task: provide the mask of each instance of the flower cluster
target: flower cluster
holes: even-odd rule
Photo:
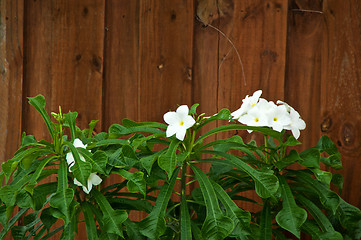
[[[102,181],[102,179],[95,173],[91,173],[87,181],[87,186],[82,185],[75,177],[74,180],[74,184],[78,186],[81,186],[84,192],[88,194],[92,189],[93,184],[94,186],[99,185]],[[68,152],[66,156],[66,160],[68,165],[69,171],[70,172],[72,172],[71,168],[72,168],[75,162],[73,154],[70,152]],[[81,140],[77,138],[76,140],[75,138],[73,145],[77,148],[86,148],[86,145],[83,144]],[[80,154],[80,160],[84,162],[85,162],[85,158]]]
[[[278,100],[276,105],[273,101],[268,101],[260,97],[262,93],[262,90],[258,90],[251,96],[247,96],[241,101],[243,102],[240,108],[231,114],[233,118],[239,121],[239,122],[248,126],[255,126],[270,127],[274,130],[280,132],[284,129],[285,130],[291,130],[294,137],[298,139],[300,135],[300,130],[305,129],[306,125],[304,121],[300,117],[299,113],[293,108],[286,103]]]

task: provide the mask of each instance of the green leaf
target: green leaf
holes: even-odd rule
[[[111,206],[107,200],[97,189],[93,189],[91,193],[95,198],[103,214],[103,220],[102,218],[103,226],[103,231],[108,233],[112,233],[117,235],[121,237],[123,237],[122,223],[127,219],[128,215],[125,211],[121,210],[114,210]]]
[[[178,145],[182,142],[177,139],[173,139],[167,151],[159,156],[158,161],[158,163],[159,167],[166,171],[168,173],[168,177],[172,176],[172,174],[176,166],[177,162],[177,157],[176,153],[178,146]]]
[[[249,231],[248,229],[250,225],[251,217],[251,216],[250,212],[244,210],[238,207],[236,204],[220,185],[213,181],[212,180],[212,184],[216,194],[218,198],[221,202],[225,208],[227,216],[231,218],[235,225],[235,227],[231,235],[232,236],[244,236],[249,235]]]
[[[348,203],[342,199],[340,199],[340,203],[338,208],[337,210],[337,214],[339,217],[339,218],[341,225],[347,229],[355,227],[361,219],[361,210],[358,208]]]
[[[323,232],[333,232],[335,231],[330,221],[329,220],[322,211],[318,208],[316,204],[313,203],[313,202],[302,195],[298,194],[295,195],[295,196],[298,201],[302,204],[313,217],[314,219],[320,227]]]
[[[84,201],[81,204],[82,211],[84,215],[86,229],[87,235],[87,239],[90,240],[97,240],[98,238],[96,225],[94,217],[92,213],[92,209],[94,206],[89,203]]]
[[[0,239],[4,239],[5,236],[8,232],[13,226],[28,210],[27,208],[23,209],[20,209],[16,215],[10,219],[10,221],[6,224],[8,225],[3,226],[3,228],[0,233]]]
[[[193,165],[190,165],[199,183],[203,196],[205,202],[207,215],[202,227],[201,231],[204,238],[214,240],[223,239],[231,233],[234,228],[234,224],[231,218],[223,215],[221,211],[217,200],[217,196],[212,185],[210,181],[207,177],[205,173],[204,173],[197,167]]]
[[[201,122],[201,123],[198,128],[200,128],[205,125],[213,121],[218,120],[226,120],[231,121],[232,119],[232,118],[231,114],[229,110],[224,108],[225,109],[222,109],[216,114],[212,116],[208,117],[204,117],[203,120],[205,121]]]
[[[126,239],[133,240],[143,240],[144,238],[145,237],[141,235],[139,229],[139,225],[136,223],[127,219],[124,223],[125,227],[126,225],[126,230],[128,238]]]
[[[91,173],[92,168],[91,163],[82,161],[80,158],[79,152],[78,152],[77,148],[75,148],[73,144],[69,142],[64,142],[69,148],[74,158],[74,160],[75,162],[71,168],[72,172],[73,172],[74,176],[83,186],[87,186],[87,182]]]
[[[72,140],[76,139],[76,120],[78,113],[76,112],[72,112],[68,111],[70,112],[66,114],[64,114],[65,119],[69,126],[71,134],[71,138]]]
[[[329,155],[333,155],[338,153],[337,147],[328,136],[324,135],[323,135],[318,142],[316,147],[321,151],[319,152],[325,152],[329,154]]]
[[[290,135],[287,139],[283,144],[285,146],[291,147],[302,144],[302,143],[297,140],[293,135]]]
[[[302,161],[302,160],[299,155],[297,151],[293,149],[292,149],[288,155],[283,158],[279,161],[275,163],[275,166],[280,170],[281,170],[286,167],[296,162],[298,162]]]
[[[233,166],[247,173],[255,182],[256,191],[259,196],[264,199],[270,197],[277,192],[279,185],[278,179],[271,170],[267,171],[261,171],[254,169],[240,159],[232,155],[226,153],[214,151],[208,151],[210,150],[202,152],[213,154],[222,157],[226,159],[225,163]]]
[[[133,193],[140,192],[145,198],[146,194],[146,183],[144,177],[143,179],[144,174],[143,172],[139,172],[131,173],[123,169],[118,169],[114,171],[113,172],[118,174],[128,180],[127,185],[129,192]]]
[[[140,223],[140,232],[145,236],[151,239],[158,239],[165,232],[166,228],[165,215],[168,203],[170,199],[171,194],[174,188],[175,183],[179,170],[179,166],[173,173],[172,177],[170,178],[169,183],[165,182],[162,187],[159,193],[154,207],[152,212],[144,219]]]
[[[180,215],[181,233],[181,240],[192,240],[191,221],[191,219],[189,213],[189,208],[188,208],[185,194],[182,194],[181,199],[181,211]]]
[[[267,240],[272,239],[272,224],[271,209],[270,202],[267,200],[265,200],[261,214],[260,227],[260,240]]]
[[[320,151],[316,148],[310,148],[300,153],[300,157],[302,158],[302,161],[298,162],[302,165],[311,168],[315,168],[319,169],[320,167]]]
[[[194,104],[193,104],[190,109],[189,112],[189,114],[194,115],[198,114],[196,112],[196,110],[199,105],[198,103]]]
[[[330,187],[330,183],[332,179],[332,173],[327,171],[325,171],[318,169],[310,169],[314,174],[318,181],[320,181],[320,182],[325,184],[329,187]]]
[[[74,190],[70,188],[68,188],[67,175],[67,166],[65,162],[66,161],[61,161],[59,166],[58,175],[58,181],[57,192],[53,195],[51,197],[49,202],[50,206],[56,208],[61,212],[63,216],[62,217],[66,225],[68,224],[70,220],[69,207],[74,197]]]
[[[36,110],[40,113],[47,127],[52,138],[55,140],[55,136],[56,138],[54,131],[53,124],[51,121],[49,116],[45,110],[45,100],[44,96],[40,95],[35,96],[37,97],[29,97],[29,103],[33,106],[34,106]]]
[[[283,228],[294,234],[298,238],[300,238],[300,231],[302,224],[306,221],[307,217],[307,212],[303,209],[298,206],[295,201],[292,193],[288,185],[288,184],[283,176],[279,176],[281,193],[282,199],[282,209],[276,216],[276,220],[279,225]]]
[[[215,128],[200,136],[196,142],[197,144],[200,140],[201,141],[207,137],[217,133],[226,131],[245,130],[251,130],[263,133],[265,135],[270,136],[276,139],[281,142],[282,142],[281,136],[282,136],[280,132],[275,131],[270,128],[264,127],[253,127],[244,125],[236,124],[231,124],[229,125],[225,125],[218,127]]]

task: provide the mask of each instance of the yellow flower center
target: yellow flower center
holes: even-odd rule
[[[259,122],[259,118],[255,118],[255,120],[254,118],[255,122]]]
[[[184,124],[184,121],[182,121],[178,124],[181,126],[185,125]]]
[[[274,122],[278,121],[278,120],[275,116],[273,119]]]

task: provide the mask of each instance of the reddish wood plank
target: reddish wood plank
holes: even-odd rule
[[[322,45],[324,25],[323,26],[324,16],[322,9],[322,3],[318,1],[306,0],[300,1],[291,1],[289,10],[288,25],[287,54],[285,93],[285,101],[297,110],[305,121],[307,126],[305,130],[301,132],[301,136],[299,140],[303,143],[299,150],[315,146],[320,137],[320,112],[321,98],[320,100],[321,82],[321,69]]]
[[[140,71],[139,80],[139,101],[138,112],[139,120],[144,121],[158,121],[163,122],[163,114],[170,110],[175,110],[178,104],[186,104],[190,105],[192,102],[191,96],[192,78],[191,74],[192,68],[193,31],[194,11],[193,1],[189,0],[171,2],[172,4],[165,0],[159,1],[146,1],[142,0],[140,3],[139,67]]]
[[[26,1],[25,26],[25,36],[26,40],[25,53],[25,70],[24,93],[25,97],[43,94],[46,98],[48,111],[58,112],[58,105],[62,105],[62,112],[75,111],[79,112],[78,125],[83,128],[93,119],[101,120],[102,94],[103,53],[104,31],[104,0],[89,1]],[[24,109],[24,129],[38,137],[46,136],[46,129],[44,124],[40,125],[41,119],[34,109],[25,104]]]
[[[0,94],[1,109],[0,122],[0,156],[1,162],[5,161],[13,156],[14,153],[20,145],[21,133],[21,124],[22,94],[23,72],[23,22],[24,6],[22,1],[1,1],[0,8],[1,13],[0,18],[0,79],[1,83]]]
[[[352,204],[361,207],[361,184],[359,173],[361,166],[359,159],[361,155],[361,131],[360,127],[361,123],[361,40],[361,2],[356,0],[349,1],[323,1],[323,10],[325,17],[325,27],[323,47],[321,94],[322,126],[325,133],[330,136],[333,141],[337,143],[342,156],[344,169],[342,173],[344,177],[344,190],[342,196]]]
[[[110,125],[116,123],[120,123],[123,118],[127,118],[138,121],[138,100],[139,102],[138,83],[140,71],[138,64],[139,60],[139,1],[114,0],[106,2],[106,25],[104,71],[105,75],[103,95],[104,103],[103,113],[104,117],[103,121],[104,125],[103,130],[107,130]]]

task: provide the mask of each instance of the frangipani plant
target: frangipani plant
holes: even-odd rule
[[[87,239],[287,239],[287,235],[300,238],[302,233],[310,235],[315,239],[361,239],[361,213],[359,209],[347,203],[336,193],[329,188],[334,185],[342,191],[342,176],[321,169],[320,163],[329,168],[340,169],[342,165],[337,147],[324,135],[316,146],[299,153],[291,148],[301,143],[297,140],[305,125],[298,112],[284,102],[273,103],[261,98],[261,91],[257,91],[251,97],[247,96],[240,108],[232,113],[226,108],[209,117],[196,113],[197,104],[190,107],[183,105],[163,116],[166,124],[154,122],[136,122],[126,119],[120,124],[113,124],[108,131],[92,135],[96,121],[91,122],[88,129],[81,130],[75,125],[77,113],[53,114],[54,123],[45,111],[45,98],[40,95],[28,100],[40,112],[50,133],[51,141],[37,140],[32,135],[23,135],[21,146],[13,158],[3,163],[1,175],[5,182],[0,189],[0,222],[3,228],[0,234],[1,239],[10,231],[14,239],[47,239],[58,233],[61,239],[75,239],[79,224],[85,223]],[[209,137],[215,134],[228,131],[235,132],[241,130],[256,131],[264,135],[264,142],[260,143],[253,141],[246,143],[237,135],[228,138],[211,141]],[[249,212],[236,204],[239,200],[252,202],[261,206],[260,212]],[[128,215],[135,211],[147,212],[147,216],[139,222],[132,221]],[[200,130],[213,121],[223,121],[225,124],[200,134]],[[242,197],[240,193],[255,190],[262,202]],[[114,174],[122,176],[122,181],[107,186],[105,179]],[[205,162],[212,164],[209,172],[202,171],[199,165]],[[196,188],[189,194],[190,183],[196,183]],[[301,170],[295,170],[294,164],[301,166]]]

